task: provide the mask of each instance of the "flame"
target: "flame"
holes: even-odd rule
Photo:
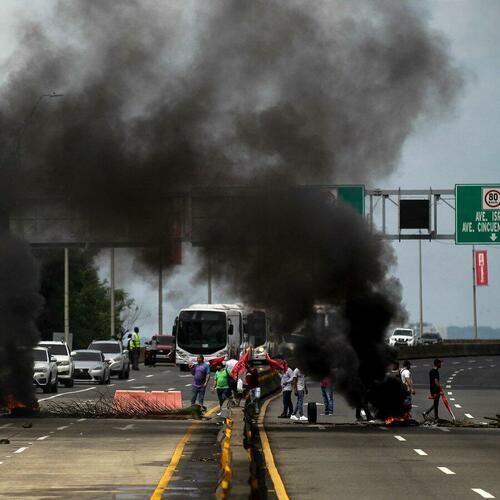
[[[400,423],[404,423],[409,421],[410,419],[411,421],[411,414],[409,411],[404,414],[400,416],[390,416],[385,419],[384,422],[387,425],[389,425],[396,422]]]
[[[6,406],[9,413],[11,415],[31,413],[39,413],[39,405],[36,399],[33,403],[29,404],[16,400],[14,396],[11,395],[7,397]]]

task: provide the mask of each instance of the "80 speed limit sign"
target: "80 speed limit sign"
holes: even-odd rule
[[[494,210],[500,208],[500,188],[482,188],[482,208],[485,210]]]

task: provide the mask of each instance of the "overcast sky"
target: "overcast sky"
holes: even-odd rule
[[[437,0],[427,2],[431,25],[445,35],[456,63],[463,68],[466,75],[466,85],[453,113],[441,122],[421,124],[405,144],[399,167],[395,174],[374,186],[367,183],[366,188],[453,188],[456,183],[500,183],[500,99],[498,94],[500,78],[500,0]],[[471,250],[470,246],[455,246],[453,241],[423,242],[424,290],[424,319],[439,325],[452,325],[464,326],[472,324],[472,299]],[[165,277],[165,330],[169,329],[177,309],[197,302],[206,302],[206,287],[192,284],[196,258],[186,244],[184,254],[185,263],[170,276]],[[126,288],[144,308],[145,316],[141,324],[145,333],[156,333],[157,292],[153,287],[155,277],[131,273],[132,263],[123,250],[118,255],[120,262],[117,271],[117,286]],[[418,242],[404,241],[393,244],[399,262],[393,273],[402,281],[405,304],[413,321],[418,319]],[[500,246],[489,246],[490,287],[478,289],[478,324],[500,327]],[[0,62],[13,48],[13,27],[19,16],[36,14],[43,16],[44,8],[54,2],[2,0],[0,4]],[[451,209],[444,207],[440,209],[440,227],[452,231],[454,214]],[[237,300],[220,286],[214,289],[214,301],[219,302],[232,302]],[[103,254],[99,261],[103,278],[108,276],[107,255]]]

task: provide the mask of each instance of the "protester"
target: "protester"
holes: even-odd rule
[[[158,343],[157,336],[153,336],[151,341],[150,348],[150,365],[154,367],[156,364],[158,345]]]
[[[401,377],[401,381],[407,393],[407,396],[405,400],[405,406],[409,407],[410,412],[411,411],[412,405],[412,397],[415,393],[415,387],[413,382],[412,375],[410,370],[411,364],[409,360],[406,360],[403,364],[403,368],[400,375]]]
[[[367,398],[367,390],[364,384],[360,383],[361,385],[359,390],[360,400],[356,408],[356,419],[358,422],[362,421],[362,412],[365,412],[365,417],[368,422],[374,422],[373,417],[369,408]]]
[[[259,412],[260,391],[258,371],[255,366],[250,366],[247,371],[244,383],[244,387],[248,392],[250,399],[254,405],[255,413],[258,414]]]
[[[225,367],[229,374],[230,374],[229,381],[230,397],[232,397],[233,403],[236,404],[236,401],[238,397],[237,384],[238,377],[234,378],[232,374],[233,369],[237,362],[237,360],[235,359],[228,359],[225,363]]]
[[[333,391],[333,385],[331,377],[327,376],[320,380],[320,385],[324,403],[325,410],[323,415],[328,416],[333,415],[334,406]]]
[[[292,369],[287,366],[284,366],[281,372],[281,384],[283,403],[283,410],[281,414],[277,418],[290,418],[293,414],[292,391],[292,387],[293,373]]]
[[[228,371],[222,364],[223,363],[218,363],[217,366],[214,379],[214,384],[212,390],[213,393],[216,389],[220,407],[219,413],[218,411],[217,416],[220,416],[221,414],[224,401],[228,398],[230,393],[229,382],[230,375]]]
[[[204,363],[204,356],[200,354],[197,358],[197,363],[191,366],[191,372],[193,375],[192,390],[191,405],[196,404],[196,400],[198,399],[200,406],[204,409],[203,405],[206,388],[208,383],[210,379],[210,369],[208,363]]]
[[[439,379],[439,370],[441,367],[441,360],[435,359],[433,364],[433,368],[429,372],[429,382],[431,398],[433,399],[433,403],[428,410],[422,413],[425,421],[429,413],[433,410],[434,414],[434,418],[437,422],[439,419],[438,410],[440,397],[442,390]]]
[[[308,392],[306,387],[305,378],[303,374],[299,368],[295,368],[293,372],[292,386],[297,397],[296,405],[292,415],[290,417],[291,421],[292,420],[308,421],[307,417],[305,417],[303,413],[304,395]]]

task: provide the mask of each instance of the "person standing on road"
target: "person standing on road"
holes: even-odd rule
[[[320,385],[325,407],[324,415],[329,416],[333,415],[334,406],[333,391],[333,385],[331,377],[327,376],[320,380]]]
[[[197,358],[197,363],[191,366],[191,372],[193,375],[192,390],[191,405],[195,405],[198,398],[199,405],[203,408],[204,398],[207,385],[210,379],[210,369],[208,364],[204,362],[204,356],[200,354]]]
[[[129,359],[129,363],[131,367],[133,364],[133,348],[132,335],[130,332],[127,337],[127,347]]]
[[[424,420],[427,420],[428,414],[433,410],[434,414],[434,418],[437,422],[439,420],[438,411],[440,397],[442,390],[439,379],[439,370],[441,367],[441,360],[435,359],[433,364],[433,368],[429,372],[429,381],[431,397],[433,399],[433,403],[428,410],[422,413]]]
[[[214,384],[212,390],[212,392],[216,391],[218,397],[220,408],[219,413],[218,411],[217,416],[220,416],[221,414],[224,401],[229,397],[230,391],[229,381],[230,375],[227,368],[223,367],[222,363],[218,363],[216,369],[214,380]]]
[[[309,420],[303,415],[304,395],[308,392],[306,387],[305,378],[303,374],[299,368],[294,368],[293,375],[292,384],[295,394],[297,398],[295,409],[293,413],[290,418],[292,420],[296,420],[305,421]]]
[[[282,414],[277,417],[279,418],[290,418],[293,413],[292,393],[292,389],[293,371],[287,366],[285,366],[286,370],[281,371],[281,384],[283,403],[283,409]]]
[[[410,369],[411,368],[411,364],[409,360],[406,360],[403,364],[403,368],[401,371],[401,381],[408,395],[405,399],[405,404],[411,412],[412,404],[412,395],[416,394],[415,388],[412,377]]]
[[[139,329],[138,327],[134,327],[134,332],[132,335],[132,341],[131,345],[133,346],[132,353],[133,366],[132,367],[133,370],[139,370],[139,360],[141,344],[139,333]]]
[[[258,415],[259,413],[260,390],[259,383],[259,377],[257,368],[251,365],[247,370],[244,382],[244,387],[248,392],[251,401],[254,405],[255,410],[255,414]]]
[[[156,334],[155,336],[153,336],[151,340],[150,351],[150,363],[153,368],[156,364],[156,360],[158,347],[158,342]]]

